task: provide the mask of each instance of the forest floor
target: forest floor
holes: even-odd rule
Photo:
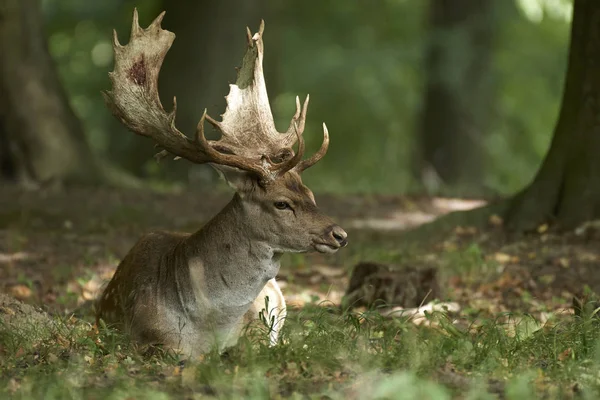
[[[94,326],[89,305],[114,272],[119,261],[142,234],[152,229],[194,231],[225,205],[231,195],[229,191],[167,193],[82,188],[59,191],[25,192],[9,187],[0,189],[0,291],[12,296],[0,296],[0,393],[15,398],[148,398],[280,398],[399,398],[437,399],[456,398],[532,398],[596,398],[600,392],[599,355],[596,344],[600,329],[588,292],[600,292],[600,274],[596,272],[600,259],[600,225],[591,223],[569,232],[553,233],[545,225],[526,235],[506,235],[500,218],[491,214],[483,226],[458,226],[420,241],[408,238],[405,232],[449,212],[474,208],[484,203],[472,200],[378,196],[347,196],[317,195],[318,203],[349,233],[349,246],[334,255],[305,254],[284,256],[279,279],[290,309],[281,344],[270,349],[260,337],[260,325],[224,355],[210,354],[194,363],[182,362],[176,355],[160,352],[140,355],[125,337],[113,330]],[[394,272],[368,278],[378,289],[361,286],[353,292],[372,298],[361,307],[350,309],[340,307],[356,263],[373,262],[392,266]],[[582,298],[585,305],[574,314],[573,297]],[[51,317],[28,306],[11,301],[12,297],[42,309]],[[426,312],[436,299],[439,312]],[[372,304],[377,298],[386,300],[382,308]]]

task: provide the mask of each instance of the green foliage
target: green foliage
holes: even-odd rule
[[[490,157],[491,167],[487,184],[505,193],[510,193],[522,187],[532,179],[538,166],[549,147],[559,110],[567,58],[570,25],[561,14],[551,14],[534,21],[522,18],[507,18],[501,26],[495,58],[494,73],[498,78],[495,123],[486,139],[485,148]]]
[[[334,192],[404,192],[415,188],[410,167],[414,149],[416,125],[422,105],[424,47],[426,43],[427,2],[389,0],[377,2],[356,2],[322,1],[317,3],[294,0],[282,4],[268,3],[270,8],[265,39],[267,62],[277,66],[270,78],[278,83],[271,91],[274,112],[279,128],[286,126],[293,111],[295,94],[311,93],[311,100],[306,137],[309,150],[315,150],[321,142],[321,122],[327,122],[333,140],[328,156],[306,174],[306,179],[316,190]],[[537,169],[550,141],[559,106],[568,48],[570,2],[563,0],[519,0],[515,3],[505,1],[494,16],[497,27],[491,74],[495,95],[488,131],[481,137],[481,150],[485,155],[485,186],[502,193],[514,192],[529,181]],[[123,42],[126,38],[133,5],[139,6],[142,25],[151,20],[162,7],[159,0],[137,3],[130,1],[79,2],[68,0],[45,0],[43,4],[47,19],[50,50],[56,61],[74,109],[83,122],[94,150],[102,154],[109,153],[116,162],[126,166],[143,162],[144,166],[133,167],[149,176],[159,175],[166,169],[175,169],[168,162],[158,167],[144,157],[133,157],[133,151],[140,151],[141,139],[114,129],[116,123],[104,106],[99,91],[108,88],[107,72],[111,69],[112,57],[110,49],[111,29],[117,28]],[[169,21],[170,29],[177,32],[177,21]],[[239,40],[243,40],[243,27],[239,27]],[[211,54],[205,54],[206,62],[211,62]],[[203,16],[189,16],[201,22]],[[189,52],[202,52],[200,47]]]
[[[270,398],[326,395],[333,399],[394,397],[394,393],[405,393],[404,398],[448,399],[460,393],[470,398],[481,398],[498,381],[496,391],[505,392],[507,398],[530,398],[545,395],[549,398],[561,398],[575,385],[585,398],[593,398],[600,388],[597,377],[600,324],[593,314],[552,320],[544,325],[526,315],[508,314],[485,320],[466,320],[459,325],[443,314],[430,314],[427,318],[433,327],[414,325],[409,318],[385,319],[375,312],[343,312],[314,304],[289,314],[282,335],[282,343],[271,348],[265,339],[269,327],[259,324],[247,332],[238,345],[222,356],[212,352],[196,363],[181,362],[177,356],[159,349],[140,355],[127,338],[101,325],[99,333],[86,322],[74,319],[33,320],[31,324],[17,327],[0,324],[0,393],[15,398],[126,398],[137,397],[163,399],[199,394],[224,398]]]
[[[306,135],[310,149],[316,148],[320,142],[321,122],[328,123],[332,143],[327,156],[306,175],[306,180],[317,189],[333,191],[399,191],[408,189],[410,182],[409,165],[415,119],[419,105],[422,80],[420,69],[423,41],[425,3],[388,1],[367,4],[346,2],[341,7],[339,2],[322,2],[319,13],[314,12],[314,5],[296,0],[286,13],[284,44],[281,53],[284,93],[278,96],[275,102],[275,114],[280,117],[280,126],[292,111],[292,95],[296,93],[311,93],[311,104]]]

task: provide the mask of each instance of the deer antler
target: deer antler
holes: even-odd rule
[[[137,9],[134,9],[130,40],[126,46],[120,44],[115,30],[114,37],[115,68],[109,74],[112,84],[112,90],[103,93],[106,102],[113,114],[127,127],[135,133],[154,139],[164,150],[158,156],[169,153],[196,163],[214,163],[238,168],[257,174],[264,183],[272,181],[294,167],[300,172],[317,162],[327,151],[328,137],[326,127],[324,143],[319,152],[307,160],[301,161],[304,151],[304,141],[302,136],[309,99],[308,95],[302,107],[296,97],[296,112],[286,133],[279,133],[275,128],[266,89],[262,66],[264,50],[262,38],[264,30],[264,20],[260,24],[259,32],[252,35],[247,29],[248,47],[235,84],[230,84],[230,93],[226,96],[227,107],[220,123],[207,115],[205,110],[199,122],[194,140],[190,139],[176,128],[175,123],[177,105],[175,97],[172,111],[167,113],[160,102],[157,86],[159,72],[165,57],[175,38],[173,33],[161,28],[161,22],[165,14],[161,13],[145,30],[139,26]],[[218,141],[208,141],[204,135],[204,123],[205,119],[223,134]],[[292,146],[298,140],[298,153],[294,153]]]
[[[300,162],[294,167],[294,170],[299,173],[302,173],[306,169],[312,166],[322,159],[326,153],[328,149],[329,145],[329,135],[327,127],[324,122],[323,124],[324,138],[321,146],[319,150],[308,159]]]

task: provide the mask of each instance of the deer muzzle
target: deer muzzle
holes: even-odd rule
[[[314,246],[317,251],[321,253],[334,253],[341,248],[347,246],[348,242],[347,238],[347,234],[340,226],[336,225],[332,225],[326,229],[323,237],[315,241]]]

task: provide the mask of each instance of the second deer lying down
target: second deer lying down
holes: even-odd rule
[[[264,24],[254,36],[248,30],[248,47],[235,84],[230,85],[226,110],[219,123],[204,113],[198,125],[194,139],[189,139],[175,127],[175,107],[169,114],[163,109],[157,91],[158,74],[164,58],[174,39],[174,34],[160,27],[164,12],[146,29],[139,28],[137,11],[134,11],[130,42],[123,47],[114,35],[115,68],[110,74],[113,89],[105,94],[106,102],[115,116],[133,132],[154,139],[163,150],[158,156],[170,154],[197,163],[210,163],[236,191],[230,203],[200,230],[192,234],[157,232],[146,235],[127,253],[97,304],[97,317],[125,328],[140,344],[161,344],[193,357],[217,347],[221,350],[236,343],[243,326],[262,313],[276,316],[269,340],[275,345],[285,316],[285,300],[275,280],[282,253],[315,251],[332,254],[347,244],[347,233],[318,209],[313,194],[302,182],[300,174],[321,159],[327,151],[330,137],[324,124],[324,141],[319,151],[303,161],[304,147],[303,133],[309,97],[302,106],[297,98],[297,109],[287,132],[279,133],[275,128],[262,71]],[[219,141],[208,141],[204,135],[204,121],[213,125],[221,134]],[[263,310],[268,295],[269,310]],[[297,153],[291,147],[298,142]]]

